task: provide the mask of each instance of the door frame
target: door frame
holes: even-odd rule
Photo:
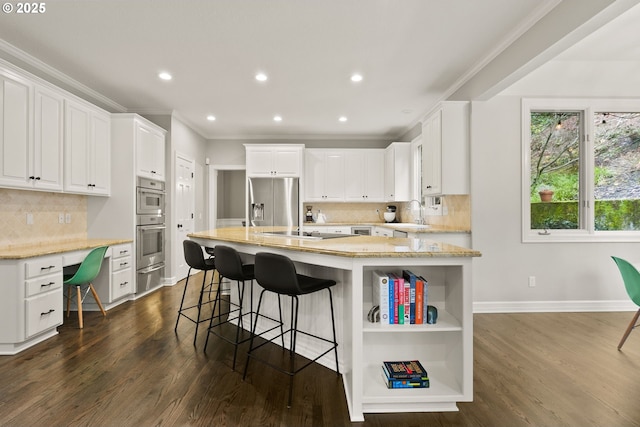
[[[196,166],[196,161],[190,156],[184,153],[175,150],[173,158],[172,191],[172,197],[171,222],[171,241],[174,242],[171,252],[172,256],[171,265],[172,278],[174,283],[177,282],[179,274],[179,260],[184,260],[182,243],[178,237],[178,213],[176,188],[177,188],[178,181],[177,164],[179,158],[189,163],[193,166],[193,171],[194,175],[192,192],[191,193],[194,200],[192,205],[195,211],[195,200]]]
[[[246,170],[246,165],[234,165],[208,164],[209,186],[209,190],[207,195],[209,203],[209,211],[207,228],[212,229],[216,228],[217,218],[217,195],[216,193],[218,181],[218,175],[219,171]]]

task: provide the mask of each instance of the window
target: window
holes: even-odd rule
[[[555,100],[523,100],[523,241],[636,240],[640,238],[640,102],[621,101]]]

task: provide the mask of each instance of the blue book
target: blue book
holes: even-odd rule
[[[416,324],[416,286],[417,276],[408,270],[403,270],[402,274],[405,280],[405,283],[408,283],[409,291],[409,324]]]

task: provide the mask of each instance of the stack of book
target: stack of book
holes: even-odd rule
[[[409,270],[403,270],[401,275],[379,271],[373,271],[373,305],[379,306],[380,312],[380,323],[385,324],[425,324],[434,317],[428,315],[428,282],[424,277],[416,275]]]
[[[385,361],[382,365],[382,376],[386,386],[389,388],[429,388],[429,380],[427,372],[418,360],[412,361]]]

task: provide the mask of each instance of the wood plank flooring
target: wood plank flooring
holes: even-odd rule
[[[241,381],[245,357],[240,350],[236,371],[231,370],[233,347],[212,335],[206,355],[203,350],[206,333],[201,325],[197,346],[193,346],[193,324],[182,319],[176,335],[174,328],[183,282],[173,287],[164,288],[138,301],[128,302],[110,310],[105,318],[98,312],[85,312],[85,329],[77,330],[77,317],[72,314],[59,329],[59,335],[15,356],[0,356],[0,426],[13,426],[381,426],[640,426],[640,331],[633,331],[621,352],[615,348],[633,313],[566,313],[476,314],[474,318],[474,402],[459,404],[459,413],[366,414],[364,423],[350,423],[341,380],[333,372],[319,365],[311,366],[296,377],[292,409],[286,407],[288,378],[257,363],[252,364],[246,381]],[[192,289],[198,288],[202,276],[195,276]],[[273,348],[273,358],[281,357],[282,351]]]

